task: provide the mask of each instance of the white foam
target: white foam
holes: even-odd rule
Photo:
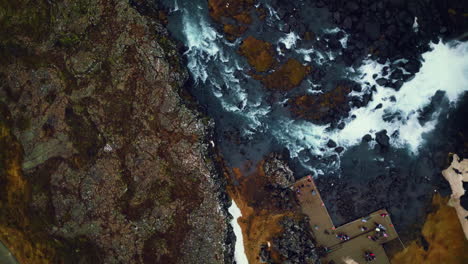
[[[298,157],[299,153],[304,150],[309,149],[315,154],[321,154],[321,151],[316,148],[323,145],[326,143],[327,137],[325,130],[326,126],[319,126],[303,120],[297,120],[285,119],[281,119],[275,120],[275,128],[272,133],[278,141],[288,148],[292,159]]]
[[[220,36],[215,29],[209,26],[205,20],[201,17],[198,19],[192,19],[192,17],[188,15],[183,15],[183,31],[187,39],[187,45],[190,51],[194,49],[203,51],[212,56],[216,55],[220,50],[220,49],[216,43],[216,39]]]
[[[373,93],[373,100],[364,108],[352,109],[350,115],[356,115],[355,119],[349,118],[344,130],[326,131],[326,126],[321,126],[302,120],[279,119],[274,122],[275,127],[272,131],[273,136],[284,146],[288,148],[292,158],[297,158],[302,151],[307,150],[316,155],[330,155],[333,151],[325,146],[329,138],[337,142],[340,146],[349,147],[359,143],[365,134],[377,132],[386,129],[389,136],[398,130],[398,136],[391,138],[390,142],[394,147],[401,148],[409,147],[410,151],[417,153],[418,149],[424,142],[424,134],[432,131],[435,127],[439,113],[434,114],[432,120],[421,125],[418,119],[419,110],[428,104],[432,96],[439,90],[444,90],[449,101],[455,104],[461,94],[468,89],[468,43],[444,44],[432,45],[433,50],[422,55],[424,61],[419,73],[410,81],[404,84],[398,92],[393,89],[378,86],[372,76],[381,72],[384,66],[390,63],[382,64],[369,60],[356,70],[360,75],[354,80],[363,84],[376,85],[377,91]],[[400,113],[401,120],[395,119],[390,122],[385,122],[382,118],[383,114]],[[309,167],[306,163],[310,158],[302,156],[300,161],[304,167],[316,173],[321,173],[318,169]],[[339,168],[339,161],[331,166]],[[374,109],[379,104],[383,104],[382,108]],[[395,97],[396,101],[389,100],[391,96]],[[360,95],[367,91],[365,86]],[[370,147],[374,146],[376,142],[371,142]],[[298,52],[310,52],[307,50],[302,50]]]
[[[418,32],[419,30],[419,25],[417,21],[419,20],[417,19],[419,18],[415,17],[414,22],[412,27],[414,32]]]
[[[312,49],[306,49],[300,48],[302,49],[295,49],[294,51],[298,54],[300,54],[304,56],[304,61],[308,62],[312,60],[311,54],[315,55],[314,56],[314,60],[318,65],[322,65],[323,63],[326,59],[324,55],[320,52],[316,50]],[[334,56],[331,52],[328,54],[326,54],[328,59],[332,60],[333,58],[334,60]]]
[[[287,49],[291,49],[291,48],[295,47],[297,40],[299,40],[301,39],[297,34],[293,32],[290,32],[283,37],[278,40],[278,43],[283,43]]]
[[[339,32],[340,30],[340,28],[336,27],[334,28],[324,29],[323,32],[327,34],[334,34]]]
[[[422,55],[424,60],[420,70],[411,81],[404,84],[399,91],[376,85],[377,92],[373,93],[373,99],[366,108],[353,109],[351,113],[357,117],[349,121],[344,129],[335,133],[332,137],[342,145],[348,146],[358,143],[364,134],[373,133],[386,129],[389,135],[397,131],[399,135],[391,139],[391,143],[396,147],[408,147],[415,153],[424,141],[423,136],[434,129],[438,113],[434,114],[431,121],[421,125],[418,119],[419,111],[430,102],[430,98],[439,90],[445,91],[450,102],[455,103],[461,94],[468,89],[468,43],[444,44],[431,44],[433,50]],[[368,81],[371,85],[376,84],[372,77],[373,73],[379,73],[384,65],[371,61],[367,61],[357,70],[365,75],[355,80],[363,83]],[[387,123],[381,118],[385,114],[397,114],[401,115],[401,120],[395,119]],[[382,104],[383,108],[375,110],[377,104]],[[395,102],[389,100],[393,95]]]
[[[303,60],[306,62],[311,62],[312,60],[310,54],[314,51],[311,49],[299,49],[294,51],[296,51],[296,53],[304,55],[303,56]]]
[[[242,231],[238,222],[238,218],[242,216],[241,212],[236,204],[233,199],[232,201],[232,205],[228,208],[229,213],[233,216],[233,220],[231,221],[231,225],[233,228],[236,239],[234,255],[234,260],[239,264],[247,264],[249,263],[247,258],[245,252],[243,241],[243,236]]]
[[[343,48],[347,48],[347,43],[349,36],[348,34],[345,34],[345,36],[339,40]]]
[[[227,51],[237,49],[237,46],[226,42],[222,36],[212,27],[208,23],[200,13],[189,13],[184,9],[183,20],[183,32],[187,40],[188,51],[184,54],[188,57],[188,67],[196,82],[210,83],[213,88],[209,90],[219,101],[223,109],[244,119],[242,130],[246,134],[251,134],[259,127],[263,125],[263,119],[270,111],[270,106],[255,101],[251,97],[245,85],[240,85],[240,82],[234,74],[238,70],[243,71],[243,68],[238,60],[231,54],[236,52],[225,52]],[[214,65],[222,65],[215,68],[211,67]]]
[[[265,6],[266,6],[269,12],[269,17],[271,17],[273,19],[280,20],[280,19],[277,13],[270,5],[266,4]]]
[[[188,66],[196,82],[200,81],[206,82],[208,75],[206,69],[207,61],[214,59],[220,54],[223,59],[225,59],[217,42],[220,36],[215,29],[209,26],[207,22],[203,19],[201,15],[196,15],[190,16],[187,14],[188,10],[184,10],[183,21],[183,32],[187,40],[186,42],[188,49],[185,54],[188,58]]]

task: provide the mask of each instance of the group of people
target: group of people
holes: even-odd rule
[[[347,235],[343,233],[340,233],[335,236],[340,239],[342,241],[346,241],[350,239],[351,238]]]
[[[376,223],[375,232],[375,234],[373,235],[368,235],[367,237],[373,241],[376,241],[383,237],[383,238],[387,238],[389,236],[386,231],[386,228],[381,224]]]

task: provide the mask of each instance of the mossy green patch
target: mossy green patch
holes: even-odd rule
[[[72,33],[68,33],[63,35],[58,38],[57,42],[59,45],[67,48],[75,46],[80,43],[80,37],[77,35]]]

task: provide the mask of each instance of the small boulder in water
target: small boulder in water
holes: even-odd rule
[[[376,133],[376,140],[379,145],[384,149],[386,149],[390,147],[389,139],[390,139],[388,135],[386,130],[382,130],[382,131]]]
[[[387,85],[387,80],[384,78],[380,78],[376,80],[376,82],[379,86],[383,86]]]
[[[330,139],[327,144],[327,145],[329,148],[333,148],[337,147],[336,141],[335,143],[334,141]]]
[[[365,142],[370,142],[372,140],[372,136],[369,134],[365,134],[367,135],[363,136],[362,140]]]
[[[335,150],[338,154],[339,153],[343,152],[344,148],[340,146],[338,147],[336,147]]]

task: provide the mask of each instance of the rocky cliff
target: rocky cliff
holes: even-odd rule
[[[228,241],[231,234],[222,181],[214,172],[212,161],[206,157],[210,146],[206,144],[212,123],[184,103],[181,88],[187,77],[185,69],[180,66],[177,50],[162,24],[164,14],[144,1],[133,2],[138,11],[126,0],[37,1],[19,0],[15,1],[0,1],[0,156],[0,238],[21,263],[223,263],[232,260],[231,246]]]

